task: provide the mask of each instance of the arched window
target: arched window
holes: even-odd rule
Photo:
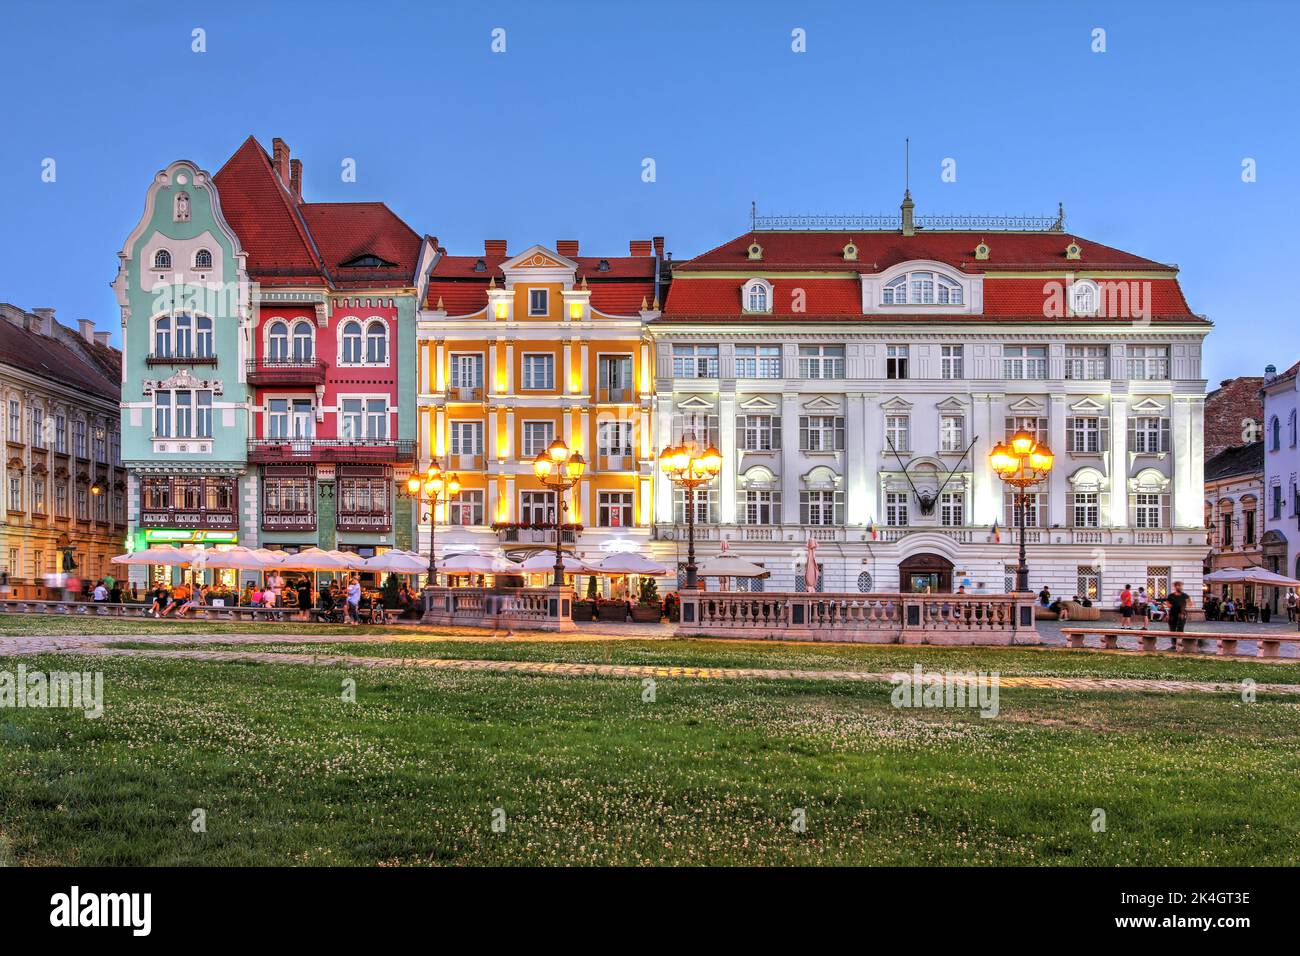
[[[188,314],[182,313],[175,316],[174,342],[174,350],[176,355],[182,357],[189,357],[193,355],[193,317]]]
[[[367,324],[366,331],[366,362],[372,364],[384,364],[387,360],[387,325],[382,321],[372,321]]]
[[[171,255],[169,251],[165,249],[160,249],[155,254],[152,266],[156,269],[170,269],[172,264]]]
[[[1297,411],[1293,409],[1290,413],[1288,422],[1289,436],[1289,446],[1294,448],[1297,444]]]
[[[1270,435],[1270,450],[1276,451],[1280,449],[1281,445],[1280,419],[1276,415],[1271,418],[1269,423]]]
[[[200,249],[195,253],[194,266],[197,269],[212,269],[213,261],[212,253],[206,249]]]
[[[154,343],[154,354],[158,356],[169,356],[171,352],[171,321],[169,316],[160,316],[155,320]]]
[[[308,363],[313,359],[314,351],[313,344],[314,338],[312,326],[309,321],[301,321],[294,324],[292,335],[292,350],[294,363]]]
[[[770,296],[770,286],[761,280],[756,279],[747,283],[745,290],[745,310],[749,312],[765,313],[771,311]]]
[[[214,356],[213,322],[210,317],[197,317],[195,325],[195,356],[202,358],[210,358]]]
[[[362,330],[360,322],[354,319],[345,322],[342,328],[342,362],[349,364],[360,364],[362,360]]]
[[[269,361],[280,363],[288,361],[289,352],[288,324],[282,320],[274,320],[268,329],[267,352]]]
[[[885,286],[883,297],[883,304],[890,305],[907,304],[907,276],[903,275],[893,280]]]
[[[963,288],[958,281],[938,272],[926,270],[900,275],[889,281],[882,290],[881,305],[961,305],[963,301]]]
[[[1090,315],[1096,312],[1098,307],[1098,291],[1096,285],[1087,281],[1080,281],[1073,284],[1070,291],[1071,299],[1071,309],[1074,313],[1082,315]]]

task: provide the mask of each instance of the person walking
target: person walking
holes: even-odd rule
[[[1126,584],[1120,596],[1120,611],[1122,620],[1121,629],[1131,629],[1134,615],[1134,597],[1130,584]]]
[[[304,575],[299,581],[296,588],[297,592],[298,605],[300,612],[300,618],[304,621],[310,621],[312,608],[312,591],[310,582]]]
[[[1190,596],[1183,592],[1182,581],[1174,581],[1172,592],[1166,596],[1165,603],[1168,608],[1168,617],[1169,629],[1171,633],[1184,633],[1187,619],[1187,609],[1190,602]],[[1171,638],[1172,646],[1176,648],[1178,639]]]
[[[1289,622],[1295,622],[1297,613],[1297,597],[1294,589],[1287,592],[1286,605],[1287,617]]]
[[[354,575],[350,580],[347,589],[347,615],[352,623],[360,623],[359,608],[361,596],[361,586],[358,578]]]

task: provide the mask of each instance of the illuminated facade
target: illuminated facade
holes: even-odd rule
[[[470,547],[528,554],[553,542],[557,510],[556,492],[544,488],[532,471],[532,459],[558,437],[589,461],[580,485],[566,494],[561,519],[580,556],[598,557],[602,551],[645,547],[652,518],[654,449],[650,425],[653,387],[652,349],[644,324],[657,317],[663,265],[663,240],[632,241],[625,257],[580,256],[577,241],[558,241],[553,249],[538,244],[511,256],[504,241],[487,240],[482,256],[452,256],[438,250],[418,324],[420,384],[418,398],[421,469],[436,457],[446,470],[459,474],[461,491],[450,503],[437,509],[439,555]],[[421,516],[421,548],[429,548],[428,513]]]

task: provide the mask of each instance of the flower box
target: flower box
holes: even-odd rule
[[[640,604],[634,605],[631,612],[633,621],[640,623],[659,623],[662,618],[662,607],[657,603],[652,604]]]
[[[600,621],[615,622],[621,622],[626,621],[628,612],[626,603],[620,602],[610,601],[608,602],[602,602],[597,605],[598,616]]]

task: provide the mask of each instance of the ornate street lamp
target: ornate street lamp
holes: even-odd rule
[[[453,473],[449,475],[444,472],[438,460],[434,459],[424,476],[413,474],[407,479],[407,491],[416,501],[428,501],[431,534],[428,575],[428,586],[436,586],[436,510],[439,502],[448,501],[460,491],[459,475]]]
[[[1025,501],[1026,489],[1043,482],[1047,477],[1053,465],[1054,457],[1049,447],[1040,443],[1027,430],[1020,430],[1006,443],[999,443],[990,451],[989,463],[1002,481],[1016,489],[1017,526],[1019,533],[1019,563],[1017,569],[1016,591],[1029,592],[1029,571],[1026,558],[1025,527]]]
[[[694,493],[696,488],[714,480],[720,472],[723,460],[719,451],[711,445],[701,453],[693,438],[688,438],[680,446],[670,446],[663,449],[659,457],[660,468],[669,480],[683,488],[684,492],[688,537],[688,552],[685,588],[693,589],[698,588],[694,541]]]
[[[564,570],[562,556],[562,537],[563,515],[568,506],[564,499],[564,493],[579,483],[585,470],[586,461],[580,453],[572,452],[564,442],[557,437],[547,449],[537,455],[533,462],[534,473],[542,484],[556,493],[557,502],[556,515],[556,559],[554,567],[553,587],[564,587]]]

